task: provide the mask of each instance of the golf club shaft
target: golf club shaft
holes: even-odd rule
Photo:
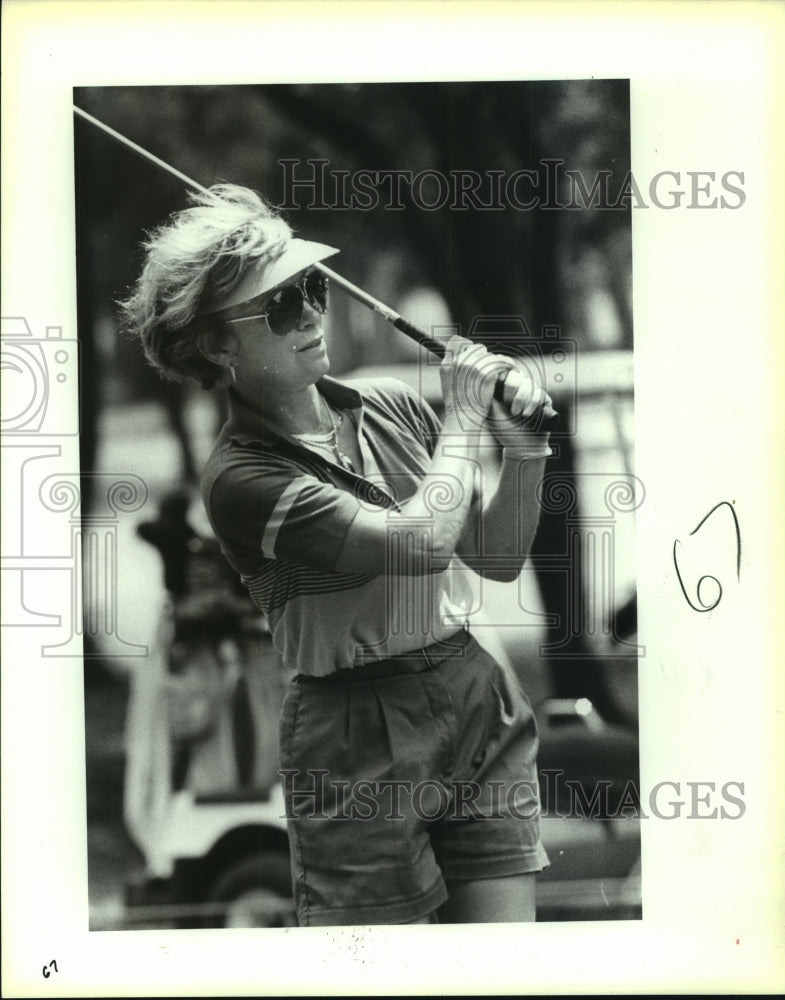
[[[405,319],[391,308],[321,263],[316,263],[316,268],[351,296],[380,315],[397,329],[441,359],[446,353],[445,345],[431,337],[424,331]],[[209,194],[209,189],[136,143],[77,106],[73,104],[73,112],[128,148],[199,192]],[[533,415],[522,421],[523,425],[549,431],[556,423],[559,416],[550,408],[540,407]],[[496,384],[494,394],[498,401],[503,402],[504,381],[507,375],[501,375]]]
[[[349,295],[378,314],[400,331],[440,358],[444,358],[446,351],[445,344],[433,338],[417,326],[405,319],[391,308],[321,263],[314,266],[327,277],[338,285]],[[551,407],[539,409],[530,417],[522,421],[524,425],[536,426],[542,430],[551,430],[558,422],[558,414]],[[493,395],[498,401],[503,402],[505,374],[498,378]]]
[[[315,267],[352,297],[377,313],[403,333],[440,358],[444,357],[446,352],[444,344],[431,337],[424,331],[407,321],[391,308],[383,303],[321,263],[317,263]]]

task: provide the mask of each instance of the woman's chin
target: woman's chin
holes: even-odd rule
[[[318,373],[319,377],[328,373],[330,369],[331,365],[329,357],[323,345],[319,348],[314,350],[311,357],[307,359],[310,368]]]

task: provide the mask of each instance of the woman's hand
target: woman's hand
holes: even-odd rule
[[[523,365],[510,358],[494,357],[491,363],[507,371],[502,402],[492,400],[486,425],[502,448],[502,460],[494,492],[484,500],[480,516],[481,531],[470,525],[461,537],[457,550],[462,561],[481,576],[500,582],[511,582],[519,576],[531,546],[539,518],[539,486],[544,474],[545,460],[551,453],[548,431],[538,429],[537,415],[541,406],[547,413],[552,401],[538,381]],[[523,420],[530,417],[536,418],[528,428]]]
[[[440,374],[446,418],[455,419],[462,430],[467,431],[476,440],[487,416],[493,399],[493,394],[498,376],[510,365],[507,361],[489,353],[485,347],[456,335],[452,337],[446,346],[446,353],[440,368]]]
[[[504,383],[504,402],[493,400],[490,410],[488,424],[497,442],[505,449],[512,449],[522,457],[543,457],[551,452],[548,447],[549,433],[538,428],[536,421],[533,427],[523,422],[542,410],[552,410],[552,399],[529,368],[515,363],[514,359],[500,359],[507,362],[508,373]]]

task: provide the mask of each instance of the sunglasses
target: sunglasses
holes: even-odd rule
[[[326,313],[328,306],[328,278],[317,272],[312,272],[293,284],[282,287],[275,292],[270,301],[266,312],[227,320],[226,322],[233,323],[265,318],[271,331],[275,336],[285,336],[299,325],[303,315],[305,302],[319,314]]]

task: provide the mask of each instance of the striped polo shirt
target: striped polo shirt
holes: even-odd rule
[[[325,376],[316,387],[335,407],[348,413],[356,426],[365,474],[350,472],[321,452],[309,449],[279,427],[245,407],[230,389],[230,418],[222,430],[202,475],[202,495],[209,520],[227,558],[244,582],[257,606],[267,614],[275,644],[286,668],[314,677],[417,649],[454,633],[467,620],[473,601],[468,569],[456,557],[441,574],[407,575],[405,544],[401,547],[400,523],[394,537],[383,539],[389,572],[383,575],[337,573],[334,568],[348,530],[362,506],[374,506],[405,513],[406,503],[419,487],[429,467],[440,428],[432,408],[405,384],[392,378],[343,382]],[[405,530],[410,539],[431,529],[427,518],[413,518]]]

